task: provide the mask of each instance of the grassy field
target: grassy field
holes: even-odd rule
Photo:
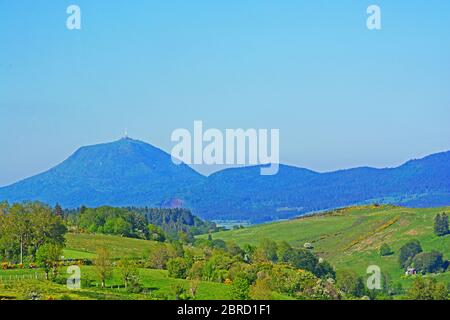
[[[88,278],[93,285],[75,291],[67,289],[65,285],[45,281],[45,275],[43,271],[38,269],[20,269],[0,270],[0,299],[29,299],[32,293],[36,291],[42,299],[71,299],[82,300],[111,299],[115,300],[142,299],[175,299],[174,292],[174,286],[182,284],[187,289],[193,286],[193,282],[186,280],[176,279],[168,277],[167,271],[141,268],[139,270],[140,282],[145,292],[141,294],[131,294],[125,290],[118,270],[114,269],[112,278],[106,282],[107,288],[101,289],[98,282],[98,278],[94,266],[81,266],[81,277],[85,282]],[[105,247],[109,249],[113,258],[129,257],[142,258],[148,257],[150,251],[158,246],[165,245],[157,242],[105,235],[79,234],[66,234],[66,247],[64,251],[64,257],[74,259],[95,259],[97,247]],[[229,286],[219,283],[200,281],[198,285],[196,299],[229,299]],[[67,268],[60,268],[59,273],[65,275]]]
[[[66,234],[66,247],[64,250],[64,254],[66,258],[77,259],[81,259],[85,258],[89,259],[95,257],[96,250],[100,247],[105,247],[109,249],[113,258],[128,257],[133,257],[137,258],[142,257],[147,257],[150,251],[151,250],[164,244],[153,241],[144,240],[100,234]]]
[[[411,277],[407,278],[403,276],[403,272],[398,265],[398,249],[409,240],[418,239],[421,243],[424,251],[438,250],[444,254],[444,258],[450,259],[450,235],[443,237],[436,237],[433,232],[434,218],[437,213],[450,211],[450,208],[422,209],[413,209],[387,206],[379,207],[356,207],[344,209],[325,215],[313,216],[282,222],[253,226],[248,228],[217,233],[213,234],[214,239],[232,240],[240,245],[247,244],[257,244],[263,237],[278,241],[284,240],[297,247],[301,247],[306,243],[313,244],[315,253],[329,261],[339,270],[351,269],[364,276],[368,265],[378,265],[383,272],[387,272],[395,279],[399,279],[407,287],[411,281]],[[378,252],[380,247],[383,243],[389,244],[394,251],[393,256],[381,257]],[[433,276],[450,284],[450,272]]]
[[[159,299],[175,299],[173,287],[179,283],[188,289],[194,284],[190,281],[170,278],[165,270],[139,269],[142,287],[145,288],[145,293],[135,294],[129,293],[124,287],[118,271],[114,270],[112,279],[108,280],[106,289],[101,289],[95,279],[97,278],[95,268],[91,266],[83,266],[81,269],[81,278],[94,280],[91,287],[84,287],[80,290],[70,290],[63,284],[58,284],[43,280],[44,274],[38,270],[33,271],[29,270],[4,270],[0,271],[0,299],[29,299],[33,292],[37,293],[43,299],[107,300],[110,299],[114,300]],[[199,282],[197,292],[196,299],[229,299],[229,286],[220,283],[206,282]],[[64,274],[66,269],[62,268],[59,273]],[[36,274],[38,274],[38,280],[34,279]]]
[[[195,282],[187,280],[170,278],[166,270],[144,269],[139,269],[139,274],[145,293],[135,294],[130,293],[125,289],[118,270],[114,270],[112,279],[106,281],[106,289],[101,289],[95,279],[97,279],[95,267],[89,266],[81,266],[81,278],[93,280],[91,287],[83,287],[79,290],[69,290],[65,285],[47,281],[45,281],[45,274],[40,270],[0,270],[0,300],[6,299],[11,300],[19,299],[22,300],[29,300],[32,293],[37,293],[41,299],[47,300],[50,299],[62,300],[66,299],[77,300],[141,300],[166,299],[173,300],[176,298],[174,294],[174,286],[181,285],[187,289],[197,286],[196,300],[230,300],[230,286],[221,283],[201,281]],[[273,299],[280,300],[291,300],[294,298],[274,292]],[[66,268],[61,268],[59,271],[62,275],[66,272]]]

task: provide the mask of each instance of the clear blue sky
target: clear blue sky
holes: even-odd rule
[[[395,166],[411,158],[450,149],[450,0],[415,1],[353,0],[332,1],[318,0],[233,0],[221,1],[203,0],[133,1],[77,0],[67,1],[45,0],[0,0],[0,185],[5,185],[45,170],[62,161],[80,146],[119,139],[126,129],[133,138],[144,140],[169,151],[173,145],[169,136],[175,128],[191,128],[194,120],[203,120],[207,127],[224,128],[279,128],[281,137],[281,162],[323,171],[366,165],[378,167]],[[366,27],[366,8],[371,4],[379,4],[382,10],[382,31],[369,31]],[[82,12],[82,31],[66,30],[66,7],[71,4],[80,5]]]

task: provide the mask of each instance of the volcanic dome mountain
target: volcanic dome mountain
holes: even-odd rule
[[[136,140],[125,138],[114,142],[80,148],[65,161],[48,171],[0,189],[0,201],[5,200],[12,202],[38,200],[52,205],[59,203],[65,207],[113,205],[111,206],[147,206],[151,207],[182,206],[192,209],[193,213],[208,219],[235,219],[259,222],[288,218],[310,212],[358,204],[377,203],[387,203],[418,207],[432,207],[450,205],[450,152],[439,153],[417,160],[412,160],[396,168],[377,169],[366,167],[322,173],[281,164],[278,174],[273,176],[261,176],[258,166],[222,170],[208,177],[203,176],[184,164],[175,165],[167,153],[149,144]]]
[[[0,189],[0,199],[5,199],[11,202],[30,200],[38,200],[50,204],[60,203],[63,207],[76,207],[82,204],[89,206],[111,205],[116,206],[159,206],[162,201],[175,197],[188,187],[201,182],[206,178],[184,164],[178,166],[173,163],[169,154],[149,144],[128,138],[124,138],[114,142],[84,147],[79,149],[65,161],[46,172],[24,180],[7,187]]]

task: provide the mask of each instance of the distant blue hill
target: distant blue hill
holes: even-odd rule
[[[438,153],[419,160],[412,160],[397,168],[377,169],[365,167],[326,173],[319,173],[309,170],[280,164],[279,174],[272,176],[260,176],[260,166],[226,169],[205,177],[184,164],[179,166],[173,164],[169,154],[144,142],[126,138],[115,142],[81,148],[59,165],[43,173],[0,189],[0,199],[11,202],[37,200],[53,205],[58,202],[65,207],[112,205],[117,206],[139,206],[160,207],[183,206],[192,209],[195,214],[208,219],[236,219],[260,222],[288,218],[310,212],[364,203],[387,203],[417,207],[432,207],[450,205],[450,152]]]

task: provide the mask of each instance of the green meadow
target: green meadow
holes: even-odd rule
[[[65,257],[71,259],[83,259],[85,258],[90,259],[94,257],[96,250],[100,247],[108,248],[112,258],[131,257],[138,258],[147,256],[151,250],[164,244],[152,241],[110,235],[98,234],[70,234],[66,234],[66,247],[64,250]]]
[[[101,289],[97,280],[97,275],[94,266],[81,266],[82,290],[69,290],[64,283],[56,283],[44,280],[45,276],[43,271],[39,269],[22,269],[0,270],[0,299],[30,299],[35,292],[42,299],[106,300],[167,299],[175,299],[174,288],[180,285],[187,289],[193,286],[197,287],[196,299],[229,299],[229,286],[220,283],[200,281],[196,282],[180,279],[169,278],[167,270],[160,270],[143,268],[139,269],[140,283],[144,289],[144,293],[134,294],[129,292],[124,288],[120,273],[115,267],[112,276],[106,283],[106,289]],[[146,256],[151,249],[164,244],[152,241],[105,235],[66,234],[67,246],[64,250],[64,257],[68,259],[91,259],[96,257],[95,252],[98,247],[105,247],[111,252],[111,256],[116,259],[123,257],[132,257],[141,258]],[[61,267],[59,272],[63,280],[68,267]],[[89,286],[84,285],[89,282]]]
[[[305,217],[292,220],[253,226],[242,229],[221,232],[213,234],[213,238],[228,241],[234,241],[239,245],[251,244],[255,245],[265,238],[277,241],[286,241],[293,246],[302,248],[306,242],[314,246],[314,252],[334,265],[337,271],[342,270],[353,270],[361,275],[365,275],[367,268],[372,265],[380,266],[382,272],[388,273],[392,278],[399,281],[407,287],[414,277],[404,277],[404,272],[398,265],[398,252],[401,246],[413,239],[418,239],[422,245],[424,251],[436,250],[442,252],[445,259],[450,259],[450,235],[439,237],[434,234],[433,229],[435,215],[442,212],[449,212],[450,208],[416,209],[388,206],[367,206],[342,209],[323,214]],[[380,246],[386,242],[393,250],[393,255],[381,257],[379,253]],[[450,284],[450,271],[442,274],[429,275]],[[203,234],[200,238],[207,238]]]

